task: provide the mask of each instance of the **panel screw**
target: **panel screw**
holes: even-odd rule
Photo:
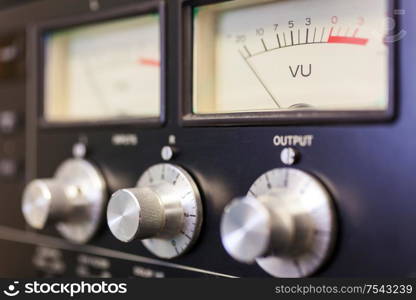
[[[291,147],[285,147],[281,152],[280,157],[283,164],[288,165],[294,165],[299,159],[300,154],[299,151]]]
[[[86,144],[79,142],[75,144],[74,143],[72,150],[73,156],[76,158],[83,158],[85,157],[87,152],[87,148]]]
[[[163,160],[168,161],[172,159],[177,153],[177,149],[171,146],[164,146],[161,150],[161,156]]]

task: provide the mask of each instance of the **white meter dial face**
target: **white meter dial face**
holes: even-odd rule
[[[160,113],[160,92],[161,86],[160,73],[160,33],[159,18],[157,14],[125,18],[50,32],[45,38],[44,116],[47,121],[63,122],[74,121],[88,121],[158,117]]]
[[[389,30],[389,24],[387,16],[389,1],[381,0],[274,0],[237,0],[226,3],[203,6],[194,9],[193,106],[194,114],[299,110],[346,111],[369,110],[380,111],[387,109],[389,90],[388,77],[389,53],[385,38]]]
[[[183,226],[181,230],[176,236],[169,238],[153,238],[142,240],[143,245],[151,252],[157,256],[163,258],[173,258],[179,256],[187,251],[193,244],[199,235],[202,222],[202,206],[199,192],[196,185],[190,175],[183,168],[170,164],[159,164],[151,167],[143,173],[137,184],[138,187],[155,187],[169,193],[169,197],[180,199],[183,210]]]

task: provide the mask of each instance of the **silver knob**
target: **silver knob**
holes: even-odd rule
[[[236,199],[226,208],[222,219],[221,228],[221,233],[223,244],[228,253],[235,259],[241,262],[248,263],[254,263],[257,257],[262,257],[271,252],[283,255],[289,254],[289,252],[295,239],[295,226],[294,221],[288,212],[281,208],[276,209],[272,208],[266,197],[258,200],[252,197],[246,197],[242,199]]]
[[[202,217],[202,210],[199,193],[194,182],[188,173],[180,167],[170,164],[158,164],[147,169],[140,178],[135,188],[117,190],[111,197],[107,209],[107,222],[111,232],[117,239],[123,242],[129,242],[135,239],[140,239],[146,248],[154,254],[163,258],[170,258],[178,256],[187,251],[196,239],[199,233]]]
[[[149,188],[133,188],[131,189],[123,189],[114,193],[110,199],[107,209],[107,221],[112,234],[121,241],[125,242],[129,242],[135,239],[142,239],[151,237],[157,235],[163,231],[165,223],[165,216],[164,207],[157,193],[153,190]],[[179,224],[180,222],[181,214],[179,211]],[[179,204],[179,210],[181,209]]]
[[[36,179],[29,183],[23,192],[22,207],[22,213],[27,223],[32,227],[39,230],[43,229],[49,225],[54,225],[57,229],[66,239],[79,243],[86,243],[93,235],[99,226],[106,199],[106,189],[105,182],[101,174],[95,166],[86,160],[80,159],[69,159],[59,166],[53,178],[43,179]]]
[[[245,263],[257,262],[265,271],[276,277],[302,277],[310,275],[318,269],[327,258],[331,251],[334,239],[335,223],[331,199],[323,185],[313,177],[302,171],[289,168],[271,170],[258,178],[251,187],[246,197],[234,200],[225,208],[221,223],[221,237],[224,248],[235,260]]]
[[[67,219],[74,210],[72,206],[72,199],[77,196],[78,190],[76,186],[68,185],[52,179],[38,179],[31,182],[25,189],[23,195],[22,209],[25,220],[30,226],[36,229],[44,229],[47,224],[51,224],[57,221]]]

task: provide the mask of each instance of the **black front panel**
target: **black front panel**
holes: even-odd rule
[[[4,160],[10,160],[19,166],[21,173],[1,176],[1,217],[0,236],[2,240],[1,261],[4,266],[8,262],[26,267],[12,269],[4,267],[2,276],[29,276],[33,275],[64,276],[171,277],[213,276],[262,277],[270,276],[256,265],[247,265],[236,262],[228,255],[221,244],[220,223],[224,207],[234,198],[245,195],[253,182],[261,175],[271,169],[286,167],[279,158],[284,145],[276,145],[276,136],[298,136],[312,142],[294,144],[300,155],[298,163],[293,166],[317,177],[326,186],[334,201],[339,228],[334,253],[316,276],[329,277],[390,276],[411,277],[416,275],[416,243],[413,238],[415,231],[414,195],[416,190],[412,180],[415,168],[416,141],[414,137],[416,110],[414,77],[416,37],[413,33],[415,6],[414,1],[398,1],[397,6],[406,12],[400,16],[398,26],[407,32],[406,37],[394,44],[394,65],[391,69],[395,92],[393,96],[394,117],[374,122],[319,122],[284,125],[265,125],[259,120],[255,126],[246,124],[241,120],[236,124],[184,124],[182,119],[184,99],[183,80],[188,80],[183,62],[190,61],[182,39],[190,37],[182,27],[191,25],[182,20],[184,7],[181,1],[166,1],[165,29],[166,85],[164,93],[165,113],[163,125],[149,126],[141,123],[67,126],[51,126],[41,121],[41,101],[42,69],[38,29],[41,24],[55,20],[93,19],[97,12],[91,11],[88,0],[47,1],[0,12],[1,33],[0,44],[17,35],[19,42],[23,31],[28,28],[28,56],[26,77],[19,72],[16,79],[4,79],[0,70],[0,111],[13,111],[24,120],[24,103],[27,98],[26,143],[25,148],[23,126],[11,134],[2,134],[0,169]],[[147,168],[162,161],[161,148],[170,144],[177,149],[177,155],[169,162],[181,166],[191,174],[198,186],[202,197],[204,218],[200,236],[194,247],[183,256],[170,260],[159,259],[151,255],[139,241],[121,243],[112,236],[104,219],[100,230],[90,243],[80,246],[65,241],[52,229],[36,232],[25,227],[20,210],[21,193],[24,185],[24,172],[27,180],[51,177],[61,162],[73,156],[73,145],[79,142],[87,144],[86,158],[96,164],[104,174],[110,194],[121,188],[132,187]],[[109,1],[100,1],[100,13],[107,13],[134,4],[139,7],[143,1]]]

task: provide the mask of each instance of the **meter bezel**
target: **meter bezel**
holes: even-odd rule
[[[386,110],[348,110],[306,111],[262,112],[222,113],[199,114],[193,111],[193,16],[193,8],[205,5],[231,1],[233,0],[180,0],[180,39],[181,71],[179,91],[180,107],[179,112],[182,125],[187,126],[210,126],[273,125],[309,124],[360,123],[368,123],[393,121],[396,116],[396,98],[398,94],[396,87],[398,82],[399,66],[398,62],[399,58],[397,54],[400,43],[398,42],[390,43],[388,47],[388,102]],[[400,27],[400,17],[393,12],[398,8],[398,0],[389,1],[388,0],[389,11],[389,17],[393,18],[396,23],[396,27],[390,34],[397,34],[396,29]]]
[[[29,80],[28,90],[32,91],[29,95],[29,101],[35,103],[35,107],[37,122],[41,128],[78,128],[107,126],[114,126],[118,127],[122,126],[133,125],[141,127],[161,127],[164,123],[166,119],[166,35],[165,4],[163,0],[154,2],[146,2],[138,4],[125,6],[120,8],[107,11],[99,11],[63,19],[58,19],[37,24],[31,27],[28,43],[33,51],[29,60],[30,73],[35,75],[31,84]],[[57,30],[66,29],[73,27],[92,24],[120,19],[145,15],[151,13],[156,13],[159,15],[160,39],[160,112],[159,116],[153,117],[130,117],[121,119],[113,118],[96,120],[52,121],[46,119],[44,113],[44,87],[45,73],[44,69],[45,63],[45,45],[43,37],[46,33]]]

